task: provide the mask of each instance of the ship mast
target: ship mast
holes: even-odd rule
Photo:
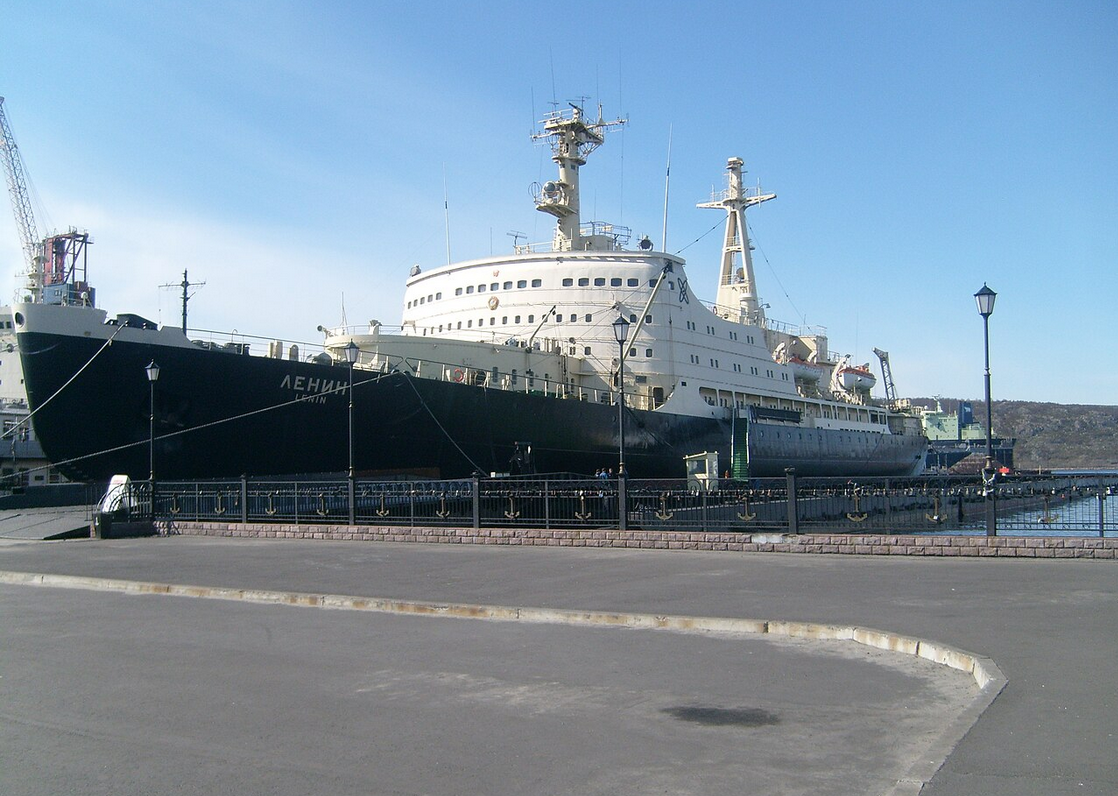
[[[553,242],[553,251],[581,250],[587,247],[580,245],[579,167],[585,165],[587,156],[604,142],[604,132],[609,127],[623,125],[626,119],[603,122],[600,105],[597,122],[589,123],[583,119],[583,108],[571,103],[571,111],[554,111],[548,114],[542,122],[544,130],[532,136],[534,140],[548,140],[553,150],[552,158],[559,167],[558,179],[544,183],[535,193],[536,210],[555,216],[557,221]]]
[[[728,188],[710,202],[697,204],[701,208],[724,209],[727,214],[720,275],[716,301],[719,314],[738,322],[764,326],[765,316],[757,291],[745,216],[745,208],[775,198],[777,194],[746,194],[742,186],[742,174],[743,160],[732,156],[727,162]],[[742,266],[735,267],[736,255],[740,255]]]

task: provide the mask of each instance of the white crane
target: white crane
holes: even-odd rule
[[[22,160],[3,107],[4,98],[0,96],[0,147],[15,218],[23,249],[28,271],[28,289],[31,294],[31,301],[36,302],[41,301],[42,247],[37,232]]]

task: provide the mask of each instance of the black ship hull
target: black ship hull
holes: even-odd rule
[[[152,344],[37,331],[18,333],[27,391],[36,433],[46,454],[69,479],[102,480],[120,472],[146,479],[150,467],[158,480],[344,472],[349,464],[349,367],[246,355],[188,345]],[[618,464],[617,406],[414,377],[400,373],[378,374],[358,368],[353,371],[354,466],[361,476],[396,474],[447,478],[494,472],[565,472],[586,474]],[[918,470],[926,444],[922,437],[824,429],[630,410],[626,415],[626,468],[633,477],[683,477],[685,456],[713,450],[719,452],[719,471],[754,477],[781,475],[788,466],[806,475],[906,475]],[[158,381],[149,385],[144,367],[153,360],[161,366]],[[154,406],[154,445],[149,448],[149,417]]]

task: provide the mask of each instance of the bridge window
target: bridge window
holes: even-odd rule
[[[562,281],[562,286],[566,287],[573,286],[573,278],[564,278]]]
[[[589,285],[589,277],[582,277],[578,279],[578,286],[584,287]]]

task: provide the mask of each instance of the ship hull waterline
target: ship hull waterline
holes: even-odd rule
[[[34,428],[47,456],[69,479],[101,481],[119,473],[145,479],[149,472],[149,406],[154,403],[153,469],[160,480],[345,472],[348,467],[348,366],[243,355],[188,346],[170,346],[118,341],[102,349],[104,340],[43,332],[20,332],[19,341]],[[518,470],[513,455],[531,445],[531,470],[588,474],[618,465],[617,406],[354,368],[354,466],[360,475],[399,473],[440,479]],[[630,409],[626,415],[626,468],[632,477],[684,477],[684,456],[717,450],[720,472],[731,471],[732,445],[747,444],[749,477],[779,476],[790,466],[805,476],[903,476],[917,472],[926,443],[919,438],[862,431],[799,428],[753,421],[744,434],[744,419],[698,417]],[[155,360],[161,373],[152,390],[143,368]]]

